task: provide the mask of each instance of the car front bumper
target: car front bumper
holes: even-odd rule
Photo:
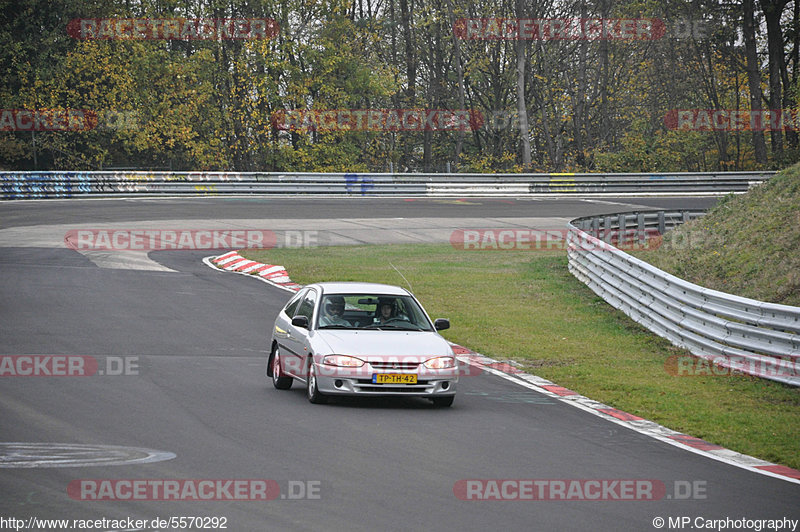
[[[322,393],[328,395],[379,395],[437,397],[455,395],[458,381],[458,368],[445,370],[393,371],[382,370],[378,371],[367,368],[352,369],[328,366],[315,363],[315,372],[318,390]],[[373,375],[379,373],[393,373],[405,375],[416,375],[418,381],[414,384],[380,384],[373,381]]]

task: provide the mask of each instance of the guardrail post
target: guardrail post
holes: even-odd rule
[[[606,216],[604,219],[604,228],[602,240],[606,243],[611,244],[613,239],[612,224],[612,220],[610,216]]]
[[[627,241],[626,234],[626,218],[624,214],[620,214],[618,217],[618,239],[617,248],[625,245]]]
[[[645,221],[645,215],[642,213],[638,213],[637,218],[638,242],[641,246],[646,244],[647,236]]]

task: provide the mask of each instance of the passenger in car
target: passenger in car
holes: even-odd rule
[[[376,316],[373,323],[380,324],[384,324],[392,320],[396,321],[401,320],[407,321],[409,319],[398,312],[398,305],[396,299],[384,298],[380,298],[376,310]]]

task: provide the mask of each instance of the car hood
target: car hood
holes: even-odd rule
[[[385,357],[424,357],[452,355],[453,353],[447,341],[437,333],[421,331],[335,330],[317,330],[314,336],[314,344],[321,344],[314,347],[316,353],[335,354],[341,354],[354,356],[364,359],[373,359]]]

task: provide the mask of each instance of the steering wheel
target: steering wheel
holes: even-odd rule
[[[373,323],[366,326],[364,327],[367,328],[378,328],[384,325],[387,325],[392,323],[393,322],[399,322],[410,323],[407,319],[394,317],[387,320],[383,323]]]

